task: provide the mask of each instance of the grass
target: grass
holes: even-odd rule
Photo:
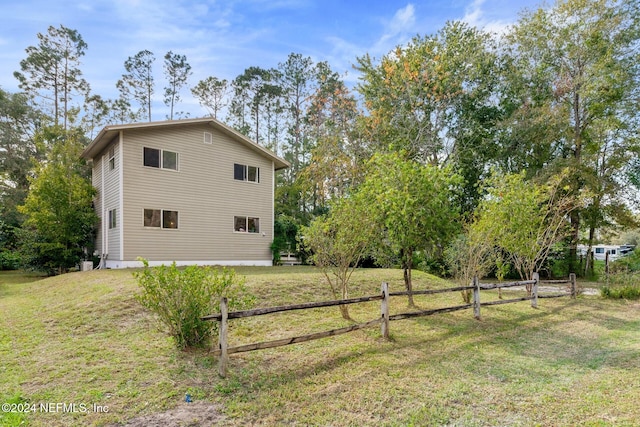
[[[177,351],[150,316],[132,298],[138,290],[129,270],[76,273],[29,282],[1,272],[0,279],[0,403],[78,403],[108,407],[108,412],[0,414],[0,425],[62,426],[71,425],[108,425],[179,406],[188,392],[195,401],[219,405],[225,417],[224,425],[355,425],[415,426],[442,425],[471,426],[498,425],[523,426],[548,425],[632,426],[640,419],[639,393],[640,375],[640,303],[583,296],[577,299],[543,299],[536,311],[526,302],[482,308],[483,321],[475,321],[471,310],[390,323],[391,341],[383,341],[377,328],[291,346],[231,355],[227,379],[217,377],[217,360],[204,350]],[[308,267],[238,268],[262,306],[333,299],[318,270]],[[282,313],[231,321],[230,346],[314,332],[347,325],[335,308]],[[351,296],[376,295],[382,281],[388,281],[392,290],[403,289],[400,270],[361,270],[354,273]],[[460,293],[415,298],[419,306],[426,309],[461,304]],[[351,315],[359,322],[379,317],[378,302],[351,306]],[[450,287],[450,283],[416,271],[415,289]],[[391,314],[407,311],[405,298],[393,298]],[[482,292],[483,301],[496,298],[495,294]]]

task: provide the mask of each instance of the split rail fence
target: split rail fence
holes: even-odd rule
[[[537,308],[538,299],[568,297],[575,298],[577,294],[576,277],[573,273],[567,280],[540,281],[538,273],[534,273],[534,280],[489,284],[483,284],[475,277],[470,286],[464,286],[433,290],[414,290],[411,295],[430,295],[450,292],[473,291],[473,302],[456,306],[389,315],[389,297],[407,296],[410,292],[389,292],[388,283],[382,283],[380,295],[338,300],[306,303],[283,306],[260,308],[249,310],[229,312],[227,297],[222,297],[220,305],[220,313],[204,316],[202,320],[220,322],[217,349],[211,351],[213,355],[219,356],[219,374],[225,378],[227,371],[228,359],[230,354],[284,346],[339,335],[381,324],[381,334],[385,339],[389,338],[389,322],[399,320],[451,312],[473,308],[475,318],[479,320],[481,316],[480,307],[513,303],[530,300],[532,308]],[[229,320],[270,314],[279,312],[364,303],[381,300],[381,316],[377,319],[341,328],[288,338],[229,347],[228,340],[228,324]],[[527,296],[518,298],[485,302],[481,302],[480,291],[524,286],[530,291]],[[564,292],[545,294],[538,293],[541,284],[559,285],[567,284],[570,292]]]

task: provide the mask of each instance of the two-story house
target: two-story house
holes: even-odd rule
[[[93,170],[92,180],[98,194],[94,203],[100,222],[96,245],[103,268],[119,268],[141,266],[138,256],[149,260],[151,265],[168,264],[174,261],[179,265],[195,264],[206,265],[272,265],[270,245],[273,240],[275,172],[289,166],[287,162],[231,128],[212,118],[203,118],[106,126],[83,152],[81,156],[91,162]]]

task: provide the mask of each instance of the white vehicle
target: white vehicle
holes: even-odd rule
[[[609,254],[609,260],[613,261],[628,254],[634,250],[634,245],[607,245],[599,244],[597,245],[593,245],[591,249],[595,260],[606,260],[607,254]],[[585,256],[588,249],[586,245],[578,245],[578,250],[581,256]]]

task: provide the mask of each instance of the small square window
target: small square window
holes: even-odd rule
[[[174,152],[168,151],[163,151],[162,154],[162,168],[165,169],[178,170],[178,154]]]
[[[247,229],[249,233],[259,233],[259,218],[248,218],[248,225]]]
[[[248,166],[247,169],[247,180],[251,182],[259,182],[259,169],[258,167]]]
[[[160,225],[161,211],[158,209],[144,209],[144,227],[158,227],[159,229]]]
[[[234,231],[239,232],[246,232],[246,217],[242,216],[235,216],[234,219]]]
[[[144,166],[160,168],[160,150],[146,147],[144,147]]]
[[[178,212],[176,211],[163,211],[162,214],[162,227],[166,229],[177,229],[178,227]]]
[[[243,181],[245,180],[245,176],[246,166],[244,165],[238,164],[234,164],[234,179],[237,180]]]

